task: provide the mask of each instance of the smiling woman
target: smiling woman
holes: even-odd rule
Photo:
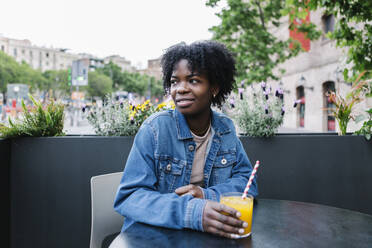
[[[240,141],[237,137],[233,123],[229,118],[222,114],[211,110],[211,104],[220,107],[232,90],[235,71],[235,62],[231,54],[224,45],[210,40],[187,45],[183,43],[170,47],[162,57],[163,81],[164,88],[172,97],[177,109],[160,112],[149,117],[143,124],[137,134],[126,164],[114,205],[116,211],[126,217],[122,231],[126,231],[133,223],[137,222],[177,229],[188,228],[207,232],[231,238],[243,233],[248,224],[240,219],[241,213],[234,209],[218,202],[222,194],[228,192],[243,192],[252,171],[252,167]],[[258,195],[256,182],[254,181],[249,192],[254,197]]]
[[[190,67],[187,59],[183,59],[177,63],[171,77],[171,87],[170,92],[176,106],[181,113],[189,117],[188,120],[189,125],[194,124],[190,127],[193,132],[198,134],[203,135],[202,130],[205,132],[210,124],[210,107],[213,97],[217,95],[218,91],[217,85],[211,85],[206,75],[190,71]],[[195,124],[191,122],[191,120],[199,120]]]

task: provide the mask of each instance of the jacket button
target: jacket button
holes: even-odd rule
[[[194,150],[194,146],[193,145],[189,145],[188,147],[189,151],[193,151]]]
[[[224,157],[221,161],[221,162],[224,166],[227,162],[227,161]]]
[[[171,170],[171,164],[168,164],[166,167],[166,171],[170,172]]]

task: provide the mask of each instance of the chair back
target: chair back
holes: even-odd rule
[[[91,211],[92,215],[91,222],[91,231],[90,248],[100,248],[105,237],[111,234],[115,233],[120,232],[122,225],[123,225],[124,217],[119,214],[114,210],[113,205],[114,200],[123,172],[119,172],[117,173],[113,173],[96,176],[91,178]]]

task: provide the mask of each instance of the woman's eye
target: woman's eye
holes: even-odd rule
[[[175,80],[171,80],[170,83],[172,85],[176,84],[178,82]]]
[[[194,84],[199,82],[199,80],[195,79],[190,79],[190,83]]]

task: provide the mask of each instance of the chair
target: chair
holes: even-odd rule
[[[101,248],[104,238],[109,235],[115,233],[120,232],[124,219],[124,217],[115,212],[113,208],[113,204],[117,189],[121,179],[123,172],[117,172],[119,173],[114,173],[95,176],[91,178],[91,199],[92,211],[91,231],[90,248]]]

